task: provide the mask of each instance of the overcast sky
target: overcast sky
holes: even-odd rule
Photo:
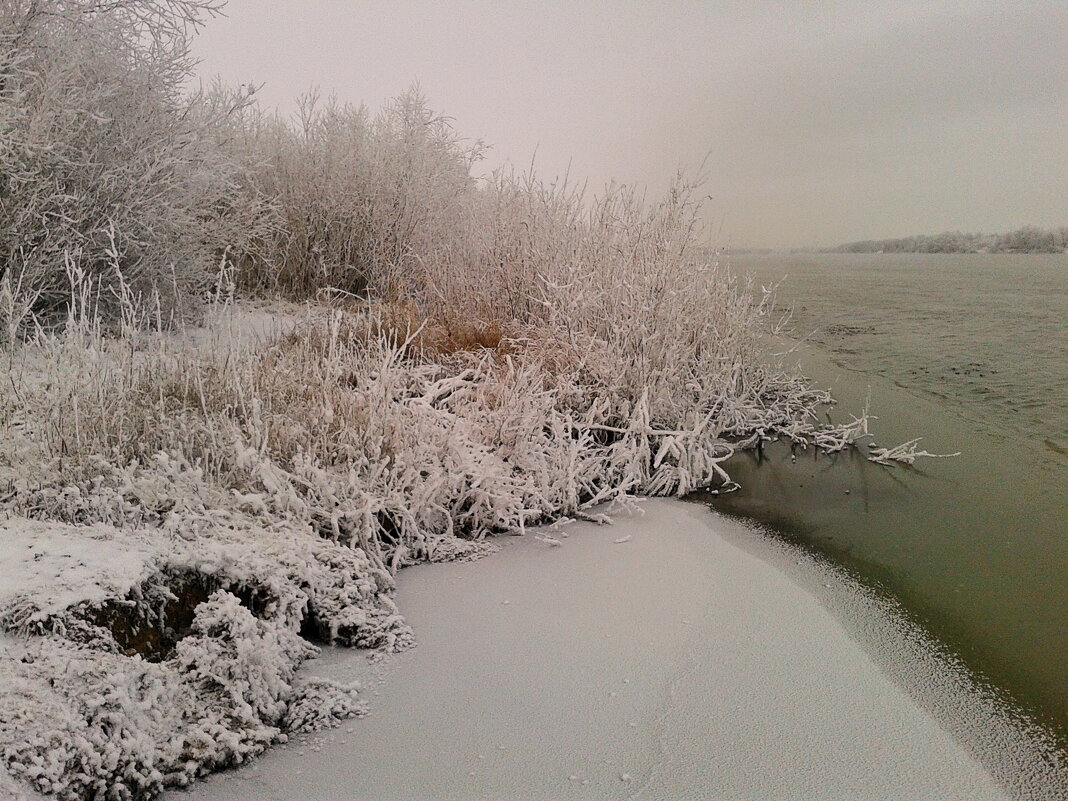
[[[362,2],[355,0],[229,0],[226,17],[210,21],[195,44],[205,79],[262,83],[261,100],[290,112],[295,96],[312,86],[374,109],[418,80],[434,108],[452,117],[459,132],[494,146],[481,171],[509,162],[526,169],[536,151],[536,171],[546,179],[569,169],[595,189],[614,178],[660,192],[679,167],[693,171],[707,155],[709,218],[722,243],[740,247],[791,247],[953,230],[996,232],[1026,224],[1068,225],[1068,2],[833,0],[784,2],[548,2]]]

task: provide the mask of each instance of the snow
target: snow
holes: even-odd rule
[[[167,786],[184,785],[205,772],[245,761],[295,731],[312,731],[365,713],[358,684],[295,679],[296,668],[319,650],[297,635],[299,626],[312,612],[319,635],[329,642],[397,649],[412,643],[411,632],[388,596],[395,586],[389,573],[375,569],[363,551],[325,540],[312,532],[255,525],[234,515],[226,526],[203,530],[195,540],[146,529],[118,529],[100,524],[81,526],[16,518],[5,520],[0,529],[0,623],[9,633],[0,633],[0,749],[10,774],[2,779],[65,799],[151,797]],[[191,625],[170,651],[143,655],[124,652],[120,642],[93,617],[102,604],[115,605],[158,629],[166,629],[165,605],[175,601],[181,578],[199,583],[209,595],[197,605]],[[258,618],[234,592],[256,599]]]
[[[583,526],[608,522],[588,509],[607,500],[626,502],[631,494],[670,495],[727,480],[721,465],[733,451],[725,436],[811,436],[812,407],[827,397],[784,373],[752,368],[753,395],[733,396],[743,364],[699,348],[719,368],[721,383],[690,380],[707,365],[677,357],[652,385],[620,384],[621,357],[597,339],[563,338],[552,330],[526,332],[521,350],[502,354],[485,348],[415,358],[383,330],[386,312],[376,309],[281,306],[212,308],[199,329],[109,336],[93,321],[72,321],[62,333],[43,334],[9,353],[10,382],[0,382],[0,750],[10,779],[66,800],[102,794],[115,799],[144,799],[218,769],[244,762],[290,736],[365,713],[367,695],[346,676],[323,682],[296,673],[316,651],[301,635],[326,643],[398,652],[414,644],[413,632],[393,597],[397,570],[421,562],[467,562],[495,551],[489,535],[533,531],[524,541],[563,560],[579,552],[571,523],[532,530],[536,524],[577,518]],[[658,539],[623,528],[609,540],[620,558],[646,558]],[[522,594],[501,586],[470,604],[525,611]],[[695,610],[678,610],[672,626],[689,628]]]
[[[151,536],[143,532],[139,536],[107,525],[75,526],[63,523],[15,518],[0,521],[0,614],[19,607],[32,608],[30,623],[46,619],[80,603],[92,603],[125,596],[133,586],[146,579],[160,546],[151,544]]]
[[[298,737],[290,748],[261,756],[256,767],[216,776],[166,801],[418,798],[618,798],[625,783],[627,797],[747,799],[1063,799],[1068,774],[1054,772],[1009,716],[956,677],[951,666],[917,652],[905,623],[892,619],[840,579],[850,611],[832,612],[823,591],[823,568],[789,575],[777,565],[784,560],[754,532],[694,504],[643,500],[644,516],[617,512],[612,528],[572,522],[565,548],[547,548],[532,536],[511,540],[498,553],[477,564],[418,566],[402,572],[397,598],[420,636],[419,648],[392,656],[369,715],[344,736]],[[894,678],[843,620],[851,614],[909,661]],[[335,652],[327,664],[308,663],[307,672],[339,679],[368,672],[362,657]],[[301,755],[309,747],[316,755],[314,772]],[[923,704],[909,687],[930,689]],[[632,536],[626,548],[615,546],[619,536]],[[810,561],[791,550],[788,562]]]

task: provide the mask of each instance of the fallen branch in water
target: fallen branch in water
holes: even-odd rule
[[[868,427],[868,422],[871,418],[866,409],[860,417],[853,417],[852,422],[815,431],[811,436],[814,443],[818,448],[826,453],[840,452],[846,448],[854,445],[863,439],[871,437]]]
[[[919,457],[942,458],[950,458],[959,456],[961,452],[949,454],[938,454],[923,450],[917,450],[916,445],[923,438],[916,438],[891,448],[872,448],[867,459],[873,462],[884,465],[889,465],[893,462],[899,462],[911,465]]]

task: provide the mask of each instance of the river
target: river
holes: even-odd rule
[[[853,451],[830,459],[779,444],[734,458],[731,471],[743,490],[713,502],[718,510],[759,521],[783,537],[831,560],[892,599],[1014,708],[1052,730],[1063,746],[1068,746],[1068,255],[747,254],[730,257],[731,268],[774,290],[779,309],[792,311],[782,333],[803,344],[784,356],[840,400],[831,416],[843,420],[870,401],[874,433],[881,446],[923,435],[922,445],[935,453],[962,452],[957,458],[918,461],[915,467],[880,468]]]

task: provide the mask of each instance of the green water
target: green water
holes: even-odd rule
[[[768,523],[785,538],[819,552],[900,601],[908,613],[1018,707],[1047,726],[1068,746],[1068,256],[994,255],[860,255],[734,256],[732,268],[767,285],[789,276],[776,292],[780,303],[795,307],[787,332],[807,343],[788,357],[841,402],[832,415],[843,420],[863,406],[869,393],[878,443],[888,446],[919,435],[931,452],[963,452],[955,459],[924,460],[912,468],[880,468],[855,451],[825,458],[779,444],[734,458],[731,472],[744,489],[714,502],[718,509]]]

